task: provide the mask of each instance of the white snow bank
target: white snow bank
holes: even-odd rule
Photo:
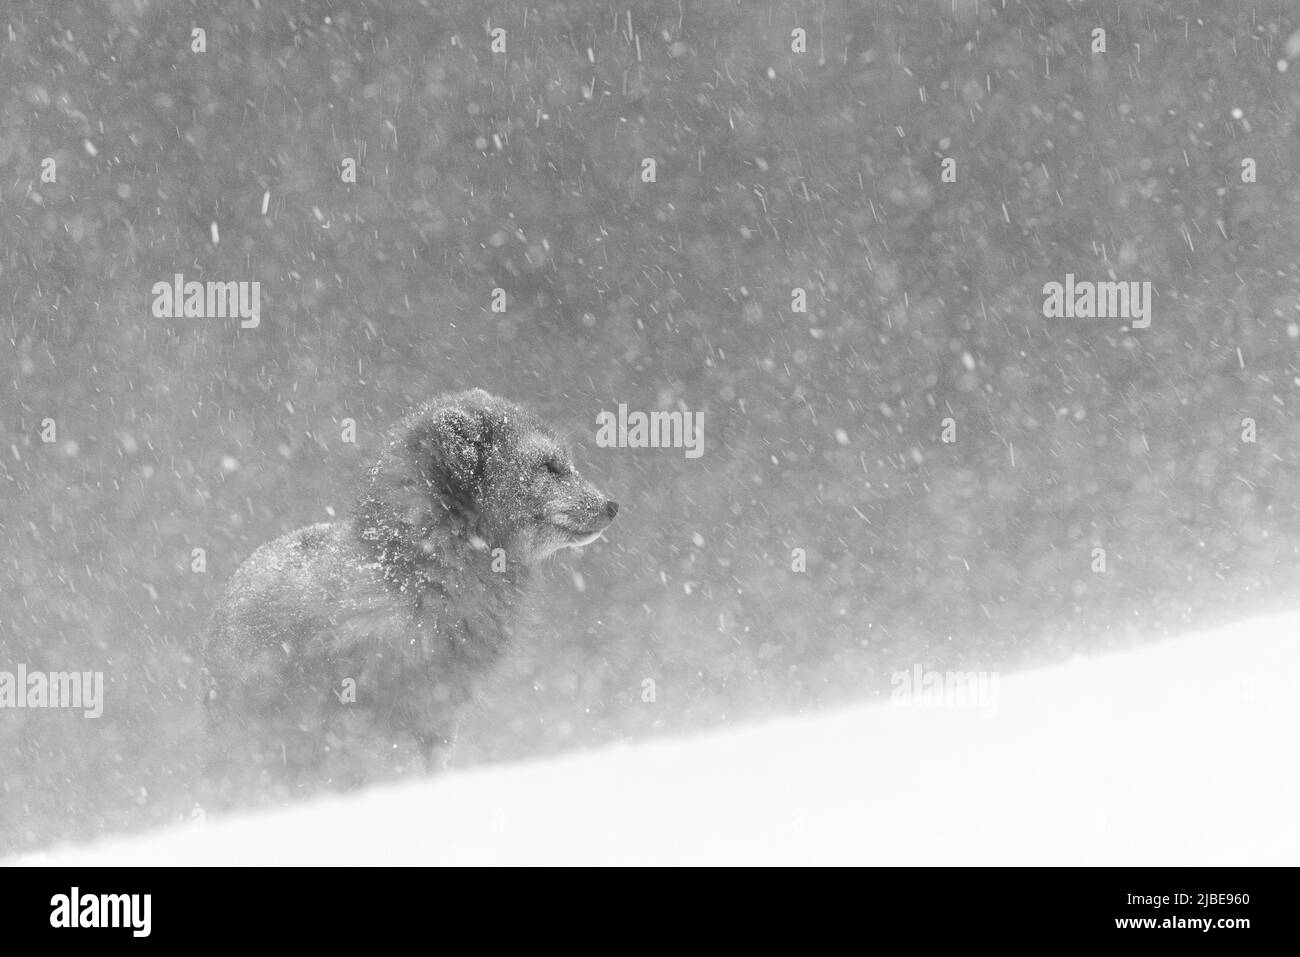
[[[1300,861],[1298,734],[1300,730],[1300,615],[1263,619],[1128,651],[1000,678],[996,711],[911,709],[884,703],[763,723],[707,735],[603,749],[551,760],[481,769],[240,818],[28,856],[19,863],[74,865],[163,864],[660,864],[748,863],[955,864],[1294,864]]]

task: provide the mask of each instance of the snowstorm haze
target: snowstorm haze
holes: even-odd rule
[[[480,684],[456,736],[455,769],[890,699],[904,673],[1016,674],[1300,604],[1298,474],[1300,12],[1285,3],[1049,2],[481,2],[38,2],[0,8],[0,672],[102,674],[102,717],[75,709],[0,707],[0,854],[186,820],[200,804],[201,641],[227,581],[259,545],[311,523],[345,521],[394,421],[435,396],[477,388],[527,406],[566,441],[583,476],[620,505],[602,538],[539,563],[502,665]]]

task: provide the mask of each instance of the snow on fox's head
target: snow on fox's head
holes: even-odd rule
[[[435,547],[443,537],[437,532],[448,531],[480,547],[504,549],[508,559],[529,565],[562,548],[590,543],[609,526],[619,506],[579,475],[566,446],[535,415],[520,406],[478,389],[433,400],[399,422],[383,455],[371,470],[362,510],[363,537],[376,541],[395,536],[395,546]]]

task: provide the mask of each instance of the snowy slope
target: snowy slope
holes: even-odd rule
[[[30,856],[23,864],[487,864],[866,863],[881,864],[1293,864],[1300,862],[1298,736],[1300,729],[1300,615],[1272,618],[1000,679],[995,711],[909,709],[885,703],[758,724],[734,730],[461,773],[285,810]]]

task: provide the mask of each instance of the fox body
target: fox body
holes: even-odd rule
[[[461,711],[509,641],[512,622],[533,565],[558,549],[590,543],[610,524],[619,507],[578,475],[562,442],[526,409],[478,389],[430,401],[397,423],[367,475],[351,522],[311,525],[262,546],[237,570],[215,612],[203,648],[207,735],[205,769],[215,804],[284,799],[446,765]]]

